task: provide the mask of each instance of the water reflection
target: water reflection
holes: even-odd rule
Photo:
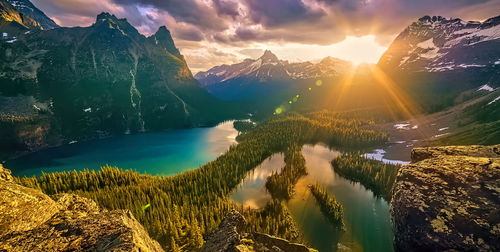
[[[266,191],[265,185],[267,178],[272,175],[273,172],[280,172],[284,165],[284,155],[281,153],[276,153],[263,162],[252,171],[248,173],[245,179],[231,195],[230,197],[236,202],[243,205],[245,207],[249,207],[255,209],[263,208],[271,199],[271,195]]]
[[[323,145],[305,145],[302,149],[308,171],[308,175],[300,179],[295,186],[295,196],[287,202],[290,212],[310,245],[320,251],[340,251],[347,249],[354,251],[393,251],[392,241],[393,237],[390,225],[389,208],[388,203],[382,199],[374,197],[373,193],[358,183],[354,183],[341,177],[334,172],[331,166],[331,160],[341,153],[334,151]],[[272,172],[281,169],[284,165],[282,154],[275,154],[250,173],[245,180],[232,195],[233,200],[253,208],[262,208],[272,197],[265,191],[265,183],[267,178]],[[336,231],[322,214],[315,200],[311,195],[307,185],[320,182],[344,207],[344,222],[346,226],[346,232]]]

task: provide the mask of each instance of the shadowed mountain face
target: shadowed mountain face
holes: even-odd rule
[[[2,123],[6,124],[2,131],[4,148],[24,148],[31,149],[46,145],[50,142],[62,142],[77,139],[113,134],[140,132],[145,130],[206,125],[220,119],[221,103],[206,92],[193,77],[183,57],[175,46],[168,29],[162,27],[150,37],[143,36],[124,19],[119,19],[109,13],[101,13],[92,26],[83,28],[62,28],[43,31],[33,31],[0,42],[0,67],[2,71],[0,78],[0,96]]]

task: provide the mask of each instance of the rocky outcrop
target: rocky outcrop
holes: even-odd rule
[[[116,210],[112,211],[102,210],[91,200],[71,194],[60,194],[50,197],[37,190],[24,187],[14,183],[8,171],[0,166],[0,251],[163,251],[158,242],[151,239],[143,227],[128,210]]]
[[[400,251],[500,251],[500,156],[499,151],[500,145],[494,146],[457,146],[417,148],[412,151],[412,163],[400,169],[393,190],[391,205],[396,248]]]
[[[255,233],[245,233],[245,228],[247,224],[246,220],[240,213],[233,209],[222,221],[217,228],[207,235],[206,242],[200,250],[202,252],[234,252],[269,251],[306,252],[316,251],[303,245],[290,242],[286,240],[265,234]]]

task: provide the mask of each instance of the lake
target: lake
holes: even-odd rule
[[[229,146],[236,143],[235,139],[238,133],[233,127],[233,121],[227,121],[214,127],[206,128],[197,128],[145,133],[141,134],[117,136],[112,138],[71,144],[40,151],[6,162],[5,167],[12,170],[14,176],[26,176],[39,175],[43,172],[56,172],[88,169],[95,170],[106,164],[119,167],[123,169],[130,169],[154,175],[172,175],[187,170],[196,168],[214,159],[227,150]]]
[[[305,145],[302,149],[308,171],[308,175],[301,178],[295,186],[296,194],[287,204],[291,214],[310,245],[323,252],[338,251],[348,247],[353,251],[393,251],[392,241],[393,237],[390,225],[389,205],[384,199],[374,197],[373,193],[358,183],[354,183],[339,176],[332,169],[330,161],[340,153],[330,149],[323,145]],[[43,172],[54,172],[89,169],[95,170],[106,164],[150,174],[163,176],[176,174],[183,171],[196,168],[214,159],[223,153],[233,144],[238,133],[233,127],[233,122],[229,121],[210,128],[197,128],[119,136],[112,138],[71,144],[45,150],[27,155],[17,159],[8,161],[5,166],[12,170],[14,176],[26,176],[39,175]],[[272,173],[279,172],[284,165],[284,154],[276,153],[247,174],[244,180],[231,194],[231,198],[236,202],[255,209],[263,208],[271,199],[265,188],[265,182]],[[319,182],[344,206],[344,221],[347,231],[341,232],[334,229],[322,214],[307,185]]]
[[[331,150],[323,145],[305,145],[302,150],[306,163],[308,175],[301,178],[295,186],[296,193],[292,199],[287,202],[288,207],[294,219],[310,245],[320,251],[341,251],[348,248],[353,251],[393,251],[393,235],[390,223],[389,205],[385,200],[375,197],[372,192],[366,189],[361,185],[345,179],[336,174],[333,170],[330,161],[341,153]],[[279,153],[270,157],[254,170],[248,173],[245,179],[231,195],[233,200],[247,207],[256,208],[263,208],[271,198],[265,187],[266,178],[274,172],[279,172],[284,165],[283,155]],[[319,207],[307,186],[307,185],[318,183],[326,188],[344,207],[344,222],[346,226],[346,232],[336,231],[321,212]]]

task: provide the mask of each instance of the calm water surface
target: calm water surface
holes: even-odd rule
[[[358,183],[354,183],[341,177],[332,171],[330,162],[339,152],[333,151],[322,145],[305,145],[302,150],[308,171],[308,175],[300,179],[295,187],[296,194],[287,204],[294,219],[298,224],[306,239],[311,246],[321,251],[341,251],[348,248],[353,251],[393,251],[392,241],[393,236],[390,224],[389,206],[385,200],[374,197],[373,193],[362,186]],[[267,177],[274,171],[279,171],[284,165],[283,154],[275,154],[250,173],[245,180],[232,195],[233,200],[249,207],[256,208],[264,207],[270,198],[265,188],[265,173]],[[338,201],[344,206],[344,222],[346,226],[346,232],[336,231],[322,214],[314,198],[306,185],[318,183],[326,187],[330,194],[335,196]]]
[[[15,176],[24,176],[39,175],[43,172],[53,172],[89,169],[97,169],[103,165],[111,165],[126,169],[132,169],[144,173],[155,175],[172,175],[187,170],[196,168],[214,159],[227,150],[229,146],[236,143],[235,138],[238,133],[233,127],[232,120],[210,128],[198,128],[120,136],[106,139],[72,144],[40,151],[8,162],[4,165],[11,170]]]

